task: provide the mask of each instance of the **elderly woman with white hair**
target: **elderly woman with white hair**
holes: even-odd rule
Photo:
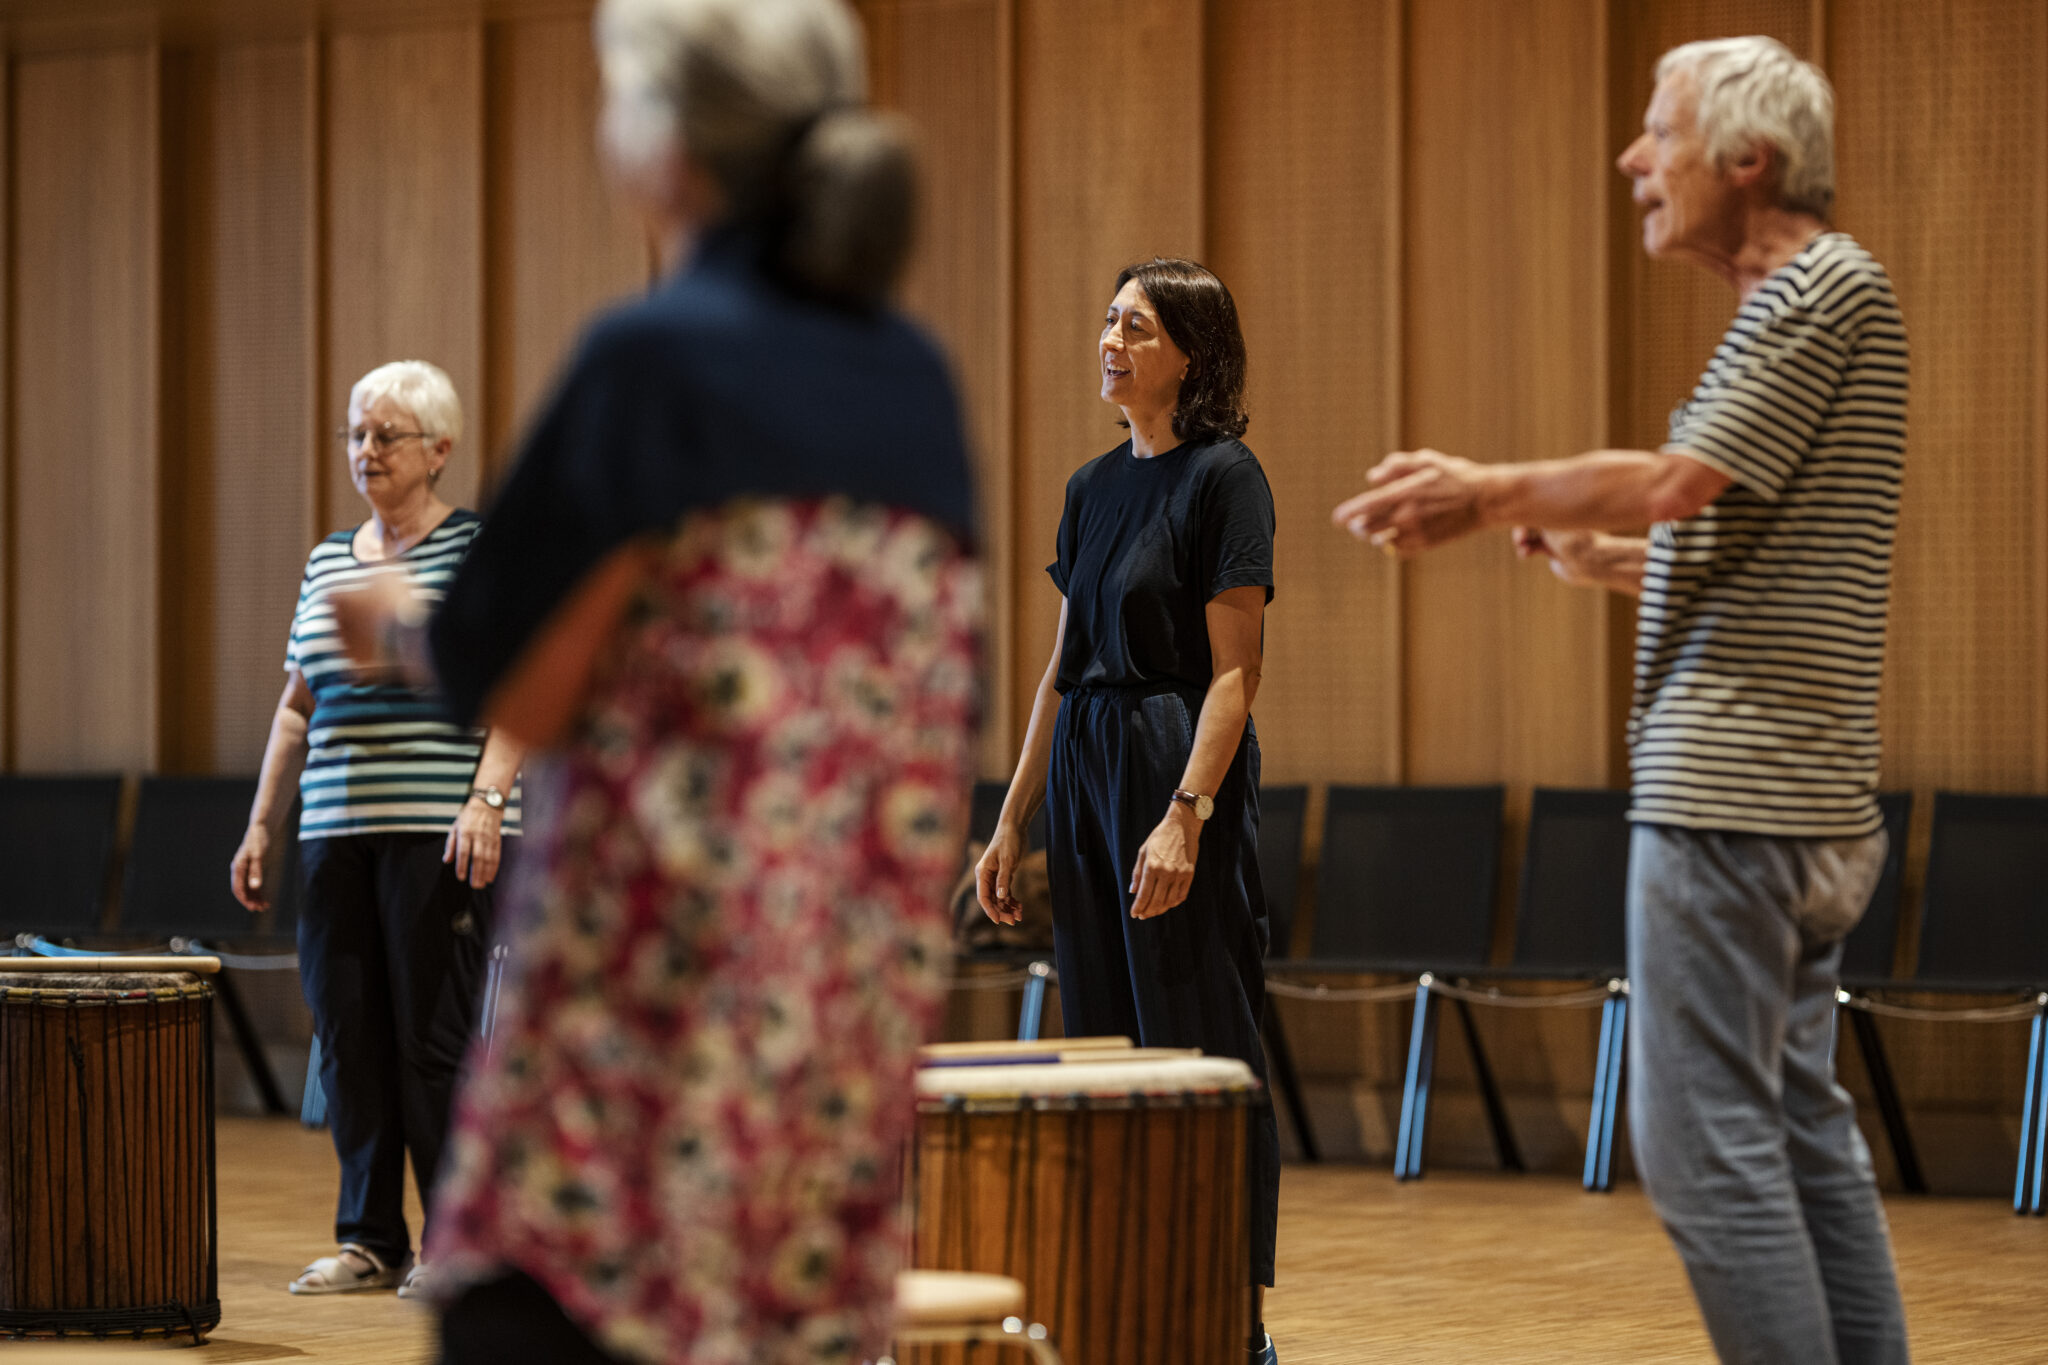
[[[883,303],[908,251],[915,179],[903,132],[861,105],[864,66],[859,22],[840,0],[603,0],[596,21],[611,168],[666,250],[668,278],[591,325],[421,641],[372,597],[345,626],[367,655],[387,640],[401,660],[423,645],[450,704],[548,752],[533,767],[537,817],[506,921],[509,957],[490,1050],[472,1055],[429,1242],[447,1362],[692,1362],[696,1365],[848,1365],[886,1350],[900,1228],[899,1163],[914,1113],[916,1048],[936,1022],[950,953],[945,901],[966,822],[979,610],[968,461],[948,369],[930,341]]]
[[[1514,526],[1520,552],[1545,559],[1564,582],[1639,595],[1628,904],[1630,1120],[1638,1171],[1687,1268],[1710,1335],[1723,1361],[1890,1365],[1907,1360],[1908,1341],[1886,1224],[1851,1098],[1834,1078],[1832,1028],[1842,949],[1882,872],[1887,844],[1876,800],[1880,744],[1877,709],[1904,458],[1908,362],[1905,327],[1887,274],[1862,246],[1827,223],[1833,197],[1833,93],[1823,73],[1768,37],[1689,43],[1661,59],[1642,132],[1618,159],[1642,209],[1645,252],[1698,265],[1733,289],[1738,311],[1659,451],[1599,451],[1568,459],[1482,465],[1429,451],[1392,455],[1369,475],[1374,489],[1334,509],[1339,526],[1408,555],[1489,524]]]
[[[298,832],[304,887],[297,931],[303,988],[314,1015],[329,1123],[341,1170],[334,1254],[315,1259],[288,1287],[299,1295],[392,1288],[409,1295],[420,1283],[403,1206],[404,1159],[410,1153],[424,1209],[447,1137],[456,1077],[475,1023],[504,841],[520,831],[519,746],[507,735],[454,724],[436,694],[401,681],[359,677],[339,645],[333,611],[334,595],[379,577],[393,580],[410,610],[422,612],[442,594],[482,524],[476,514],[450,506],[435,489],[464,429],[459,399],[446,373],[423,361],[381,365],[354,385],[342,438],[353,484],[371,507],[367,521],[323,539],[308,560],[286,652],[287,682],[271,726],[248,829],[231,865],[231,890],[253,912],[271,906],[270,850],[288,813],[294,777],[302,800]]]

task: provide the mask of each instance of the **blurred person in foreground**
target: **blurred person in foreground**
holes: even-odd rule
[[[464,430],[460,398],[445,371],[422,361],[396,361],[368,372],[353,386],[342,440],[353,484],[369,505],[370,518],[317,544],[307,563],[286,652],[287,683],[272,722],[247,831],[230,867],[232,892],[252,912],[270,908],[269,852],[298,788],[303,897],[297,928],[302,984],[314,1017],[328,1124],[341,1168],[334,1253],[312,1261],[288,1287],[297,1295],[391,1288],[408,1297],[420,1287],[427,1265],[413,1260],[403,1204],[405,1161],[410,1153],[424,1213],[433,1211],[432,1179],[441,1161],[460,1064],[475,1028],[500,858],[520,828],[519,745],[501,730],[487,733],[451,722],[430,686],[356,676],[337,639],[333,602],[371,579],[387,579],[402,611],[421,612],[443,592],[482,526],[477,514],[444,502],[436,488]]]
[[[1631,1138],[1642,1179],[1686,1266],[1710,1336],[1723,1361],[1814,1365],[1906,1362],[1907,1336],[1887,1227],[1851,1099],[1834,1078],[1831,1028],[1842,949],[1880,876],[1887,843],[1875,798],[1879,772],[1877,709],[1904,454],[1908,363],[1904,325],[1886,272],[1857,242],[1827,224],[1833,196],[1833,93],[1824,75],[1772,39],[1755,37],[1688,44],[1663,55],[1641,135],[1618,158],[1642,209],[1646,253],[1700,265],[1736,291],[1739,310],[1660,451],[1600,451],[1561,461],[1483,465],[1429,451],[1390,456],[1332,517],[1352,533],[1406,556],[1489,525],[1512,525],[1520,554],[1545,557],[1561,580],[1641,596],[1631,739],[1634,825],[1628,895]]]
[[[840,0],[604,0],[594,21],[604,86],[603,147],[623,191],[650,216],[673,271],[650,295],[602,316],[581,341],[424,641],[451,705],[549,751],[534,771],[533,851],[508,915],[509,967],[492,1046],[474,1054],[443,1179],[433,1245],[446,1361],[852,1362],[886,1350],[899,1254],[899,1157],[913,1118],[915,1051],[933,1025],[950,959],[945,897],[965,832],[979,611],[968,467],[954,391],[934,346],[881,302],[907,255],[915,185],[907,143],[895,122],[863,110],[862,33]],[[402,657],[422,644],[373,599],[351,617],[359,651]]]

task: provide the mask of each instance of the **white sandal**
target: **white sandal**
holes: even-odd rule
[[[415,1260],[405,1274],[397,1289],[397,1296],[401,1298],[425,1297],[430,1291],[427,1282],[429,1277],[428,1266],[424,1261]]]
[[[330,1294],[389,1288],[400,1283],[407,1266],[389,1266],[365,1247],[356,1243],[344,1243],[333,1256],[320,1257],[311,1262],[288,1287],[293,1294]],[[351,1253],[369,1266],[369,1270],[358,1270],[349,1258]]]

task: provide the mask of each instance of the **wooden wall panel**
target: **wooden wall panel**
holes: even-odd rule
[[[166,96],[166,306],[178,364],[166,366],[168,428],[164,592],[167,768],[195,771],[254,771],[282,683],[282,658],[303,561],[315,532],[308,515],[317,465],[337,456],[316,441],[306,301],[311,287],[312,178],[304,156],[313,116],[306,85],[312,57],[306,42],[285,41],[201,50],[177,64],[179,79]]]
[[[1248,444],[1258,453],[1274,490],[1279,528],[1275,549],[1278,590],[1268,616],[1264,678],[1255,707],[1268,781],[1398,781],[1401,768],[1399,569],[1332,529],[1328,509],[1361,488],[1363,472],[1399,442],[1400,5],[1313,0],[1281,7],[1259,0],[1219,0],[1208,8],[1207,237],[1209,259],[1237,299],[1250,357]],[[1341,81],[1303,80],[1311,69],[1344,72]]]
[[[1604,101],[1583,77],[1589,55],[1602,52],[1605,8],[1591,0],[1543,0],[1500,10],[1482,24],[1455,6],[1417,6],[1410,12],[1405,176],[1403,441],[1487,461],[1563,456],[1600,445],[1607,425],[1605,201],[1609,156]],[[1610,746],[1604,594],[1564,590],[1538,567],[1517,563],[1504,532],[1452,546],[1412,565],[1405,594],[1407,780],[1423,783],[1601,784]]]
[[[14,63],[4,39],[0,36],[0,770],[14,767],[16,658],[14,620],[14,590],[17,553],[12,510],[14,501],[13,338],[11,324],[15,269],[12,198],[16,117],[14,109]]]
[[[1132,260],[1155,255],[1203,255],[1203,48],[1201,27],[1191,7],[1171,0],[1139,0],[1117,7],[1020,0],[1018,45],[1017,564],[1020,578],[1014,728],[1019,736],[1054,636],[1060,599],[1041,569],[1052,560],[1066,481],[1075,468],[1124,440],[1115,410],[1100,401],[1096,343],[1117,270]]]
[[[1926,792],[1937,785],[2016,791],[2048,788],[2048,669],[2043,668],[2048,616],[2048,412],[2044,412],[2043,376],[2048,373],[2048,218],[2041,190],[2048,177],[2048,123],[2040,96],[2048,55],[2048,9],[1970,0],[1905,7],[1862,0],[1838,0],[1831,12],[1830,37],[1839,94],[1840,221],[1887,264],[1905,312],[1913,361],[1907,482],[1899,535],[1891,638],[1883,706],[1887,779]]]
[[[325,378],[316,400],[340,426],[352,384],[375,365],[398,359],[431,360],[449,373],[463,404],[468,433],[450,463],[440,491],[452,504],[473,505],[479,484],[480,446],[490,412],[483,371],[483,111],[484,37],[481,24],[336,33],[326,42],[322,83],[324,160],[323,211],[324,276],[321,307]],[[350,483],[339,445],[323,455],[322,529],[337,529],[361,521],[366,507]]]
[[[1030,571],[1018,561],[1011,382],[1014,363],[1012,196],[1015,169],[1011,118],[1014,15],[1012,0],[874,0],[862,7],[868,30],[873,100],[910,117],[919,127],[922,188],[918,246],[902,289],[902,303],[948,350],[962,392],[975,453],[988,572],[990,708],[980,758],[983,772],[1008,775],[1021,734],[1013,725],[1019,669],[1015,609],[1020,575]]]
[[[13,435],[16,765],[31,770],[121,769],[153,765],[159,736],[155,562],[158,518],[157,55],[152,49],[22,57],[14,72],[16,261],[10,347],[14,359]]]
[[[601,306],[645,288],[653,266],[647,238],[636,219],[609,193],[593,136],[599,101],[597,70],[586,17],[572,16],[495,25],[490,36],[488,78],[489,197],[488,390],[473,401],[478,420],[469,451],[488,474],[506,462],[589,317]]]

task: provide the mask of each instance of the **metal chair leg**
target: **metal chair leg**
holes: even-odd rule
[[[2029,1053],[2023,1096],[2023,1112],[2013,1202],[2015,1214],[2042,1216],[2044,1211],[2044,1163],[2048,1163],[2048,996],[2043,996],[2031,1022]]]
[[[326,1126],[326,1098],[320,1077],[321,1050],[317,1032],[310,1041],[307,1071],[303,1093],[300,1120],[305,1127],[315,1129]]]
[[[267,1115],[283,1115],[289,1112],[274,1074],[229,971],[222,970],[214,977],[214,985],[238,1047]]]
[[[1394,1157],[1394,1173],[1397,1180],[1406,1181],[1422,1176],[1427,1110],[1436,1041],[1438,997],[1432,991],[1433,977],[1426,973],[1418,982],[1400,1119]]]
[[[1305,1160],[1312,1163],[1320,1162],[1321,1158],[1302,1094],[1300,1081],[1278,1008],[1269,996],[1265,1003],[1264,1037],[1269,1049],[1274,1088],[1281,1092]]]
[[[1613,1185],[1612,1159],[1626,1053],[1626,1029],[1629,998],[1619,983],[1613,983],[1603,1004],[1582,1184],[1588,1192],[1611,1192]]]
[[[1513,1135],[1506,1109],[1480,1040],[1475,1019],[1467,1002],[1461,999],[1454,1002],[1464,1028],[1467,1045],[1501,1167],[1505,1170],[1519,1172],[1526,1170]]]
[[[1883,1125],[1899,1171],[1902,1186],[1908,1193],[1925,1194],[1928,1188],[1920,1165],[1905,1113],[1875,1021],[1863,1011],[1849,1010],[1848,1017],[1869,1075]]]
[[[1042,960],[1029,963],[1020,1012],[1017,1038],[1021,1041],[1034,1041],[1040,1037],[1047,984],[1052,971],[1051,964]]]

